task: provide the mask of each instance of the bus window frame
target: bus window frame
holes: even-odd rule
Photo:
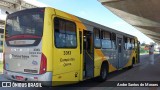
[[[113,48],[112,45],[112,37],[111,39],[112,35],[111,37],[112,33],[110,32],[105,30],[101,30],[101,48],[104,49],[112,49]],[[102,40],[110,40],[111,44],[111,48],[110,48],[106,47],[108,48],[103,48],[102,45]],[[108,36],[109,34],[109,39],[104,38],[105,36],[104,35],[106,32]]]
[[[93,33],[94,41],[94,48],[97,49],[101,49],[102,48],[101,37],[101,29],[94,27],[93,30],[94,35]],[[99,38],[97,39],[100,39],[100,47],[95,46],[95,38],[96,40],[95,35],[95,31],[98,30],[99,32]]]
[[[132,50],[131,40],[132,40],[131,37],[127,37],[127,50]],[[130,46],[128,47],[128,46]],[[129,44],[129,45],[128,45]]]
[[[111,35],[112,48],[116,50],[117,48],[117,43],[116,38],[116,33],[112,32]],[[115,42],[115,47],[113,46],[113,42]],[[114,39],[112,38],[114,37]],[[115,36],[114,36],[114,35],[115,35]]]
[[[128,50],[127,46],[129,46],[127,44],[128,40],[127,42],[127,37],[125,36],[123,36],[124,40],[123,38],[124,42],[123,40],[124,44],[124,50]]]
[[[131,38],[132,50],[136,49],[135,48],[135,44],[133,43],[135,43],[135,39],[133,38]]]
[[[7,15],[6,20],[5,31],[7,26],[7,22],[8,18],[10,18],[20,15],[18,16],[23,16],[24,14],[27,15],[36,14],[40,14],[38,12],[42,13],[43,15],[43,24],[42,31],[42,35],[38,35],[41,37],[43,37],[44,29],[45,13],[45,8],[35,8],[33,9],[29,9],[16,12],[12,14]],[[6,40],[6,30],[4,33],[4,37]],[[11,37],[14,36],[16,35],[12,35]],[[30,35],[30,34],[26,34],[29,35]],[[8,38],[10,38],[9,36]],[[32,35],[33,34],[31,34],[31,35]]]
[[[75,22],[70,20],[65,19],[60,17],[54,17],[53,20],[53,24],[54,38],[54,45],[56,48],[63,49],[76,49],[78,46],[78,39],[77,41],[78,37],[77,39],[77,33],[78,29],[77,31],[77,26]],[[76,41],[76,46],[74,47],[57,47],[55,37],[56,39],[55,30],[55,20],[56,18],[60,20],[65,21],[65,29],[66,29],[66,22],[70,22],[74,24],[75,25],[75,29]],[[65,33],[66,35],[66,32]],[[66,38],[66,37],[65,36],[65,38]],[[66,31],[66,30],[65,30],[65,31]]]

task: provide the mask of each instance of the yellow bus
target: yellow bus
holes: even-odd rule
[[[134,36],[130,35],[124,33],[101,25],[81,18],[50,7],[46,7],[44,8],[38,8],[28,9],[16,12],[8,15],[7,17],[5,29],[4,50],[4,74],[7,79],[18,81],[48,81],[53,82],[60,81],[62,82],[57,84],[52,83],[53,86],[56,85],[73,83],[96,77],[100,81],[104,81],[107,79],[108,73],[128,67],[132,67],[134,64],[139,63],[139,43],[138,39]]]

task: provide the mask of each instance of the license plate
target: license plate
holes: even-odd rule
[[[16,79],[18,80],[22,80],[25,79],[21,76],[16,76]]]

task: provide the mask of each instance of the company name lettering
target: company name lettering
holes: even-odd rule
[[[15,58],[20,58],[25,59],[29,58],[29,56],[23,55],[16,55],[12,54],[12,57]]]

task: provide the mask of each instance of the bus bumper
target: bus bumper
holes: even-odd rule
[[[32,74],[18,73],[4,70],[4,73],[3,71],[5,78],[6,78],[10,80],[16,81],[27,82],[33,82],[31,81],[35,82],[39,82],[43,84],[41,85],[50,86],[52,85],[52,72],[45,72],[47,73],[36,75],[38,74]],[[16,78],[19,77],[24,77],[20,79],[18,79]]]

